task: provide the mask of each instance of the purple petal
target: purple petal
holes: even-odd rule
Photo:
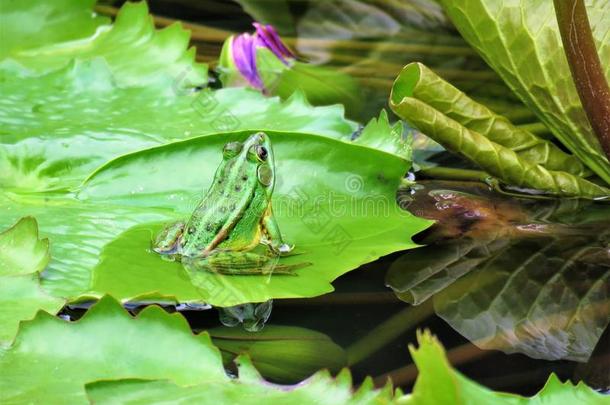
[[[247,33],[245,33],[234,37],[232,44],[232,50],[233,60],[237,69],[246,80],[254,87],[258,89],[263,89],[263,84],[256,67],[255,50],[255,37]]]
[[[271,50],[284,64],[288,65],[288,59],[295,58],[295,56],[284,44],[281,40],[276,30],[270,25],[264,25],[255,22],[253,24],[256,29],[255,37],[260,40],[257,45],[261,45]]]

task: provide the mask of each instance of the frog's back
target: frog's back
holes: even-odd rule
[[[186,256],[200,256],[214,241],[218,242],[217,238],[224,227],[232,228],[241,217],[251,201],[254,188],[252,181],[256,182],[256,168],[236,161],[229,161],[219,167],[215,176],[214,181],[204,198],[192,215],[188,222],[182,243],[182,254]],[[226,238],[221,236],[221,240]]]

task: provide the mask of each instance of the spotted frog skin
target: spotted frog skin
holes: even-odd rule
[[[158,253],[192,266],[217,273],[232,275],[261,274],[272,272],[276,274],[292,274],[294,270],[303,265],[274,265],[272,260],[290,252],[294,248],[283,241],[278,225],[272,213],[271,202],[275,179],[275,171],[273,153],[269,137],[264,133],[260,132],[250,136],[243,142],[230,142],[225,145],[223,151],[223,160],[216,171],[213,182],[201,201],[188,220],[175,223],[168,226],[156,237],[153,248]],[[267,247],[262,254],[252,251],[261,244]]]

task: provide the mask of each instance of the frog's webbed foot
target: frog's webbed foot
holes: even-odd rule
[[[222,324],[229,327],[234,327],[241,323],[245,330],[252,332],[260,331],[264,326],[270,315],[272,310],[272,300],[260,303],[249,303],[230,307],[218,308],[219,318]]]
[[[167,226],[156,236],[152,247],[155,252],[164,255],[172,255],[178,253],[179,244],[179,240],[183,233],[185,226],[184,222],[180,221]]]
[[[280,256],[288,256],[293,250],[295,246],[290,244],[282,243],[278,245],[271,242],[268,245],[272,251],[274,253]]]

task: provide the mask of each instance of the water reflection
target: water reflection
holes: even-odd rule
[[[424,187],[416,192],[409,208],[413,213],[439,221],[421,240],[427,247],[405,253],[394,262],[387,273],[386,282],[402,300],[417,305],[431,299],[436,313],[459,332],[481,348],[523,353],[531,357],[550,360],[566,359],[586,362],[610,320],[610,206],[586,201],[524,200],[490,193],[483,187],[457,183],[423,182]]]

